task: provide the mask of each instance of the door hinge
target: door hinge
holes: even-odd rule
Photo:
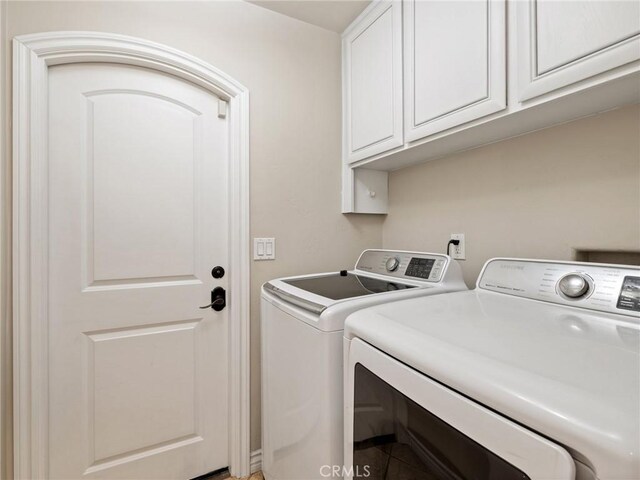
[[[222,119],[226,118],[227,114],[228,101],[221,99],[219,99],[218,104],[218,118],[222,118]]]

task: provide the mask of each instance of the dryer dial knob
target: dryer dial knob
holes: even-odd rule
[[[590,288],[590,285],[587,279],[584,275],[577,273],[572,273],[566,275],[559,280],[558,287],[561,293],[565,296],[572,299],[577,299],[587,294]]]
[[[392,272],[397,270],[400,264],[400,260],[399,257],[395,256],[391,257],[387,260],[385,265],[388,272]]]

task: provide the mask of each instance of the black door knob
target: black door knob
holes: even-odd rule
[[[226,305],[226,292],[224,288],[220,287],[215,287],[211,292],[211,303],[207,305],[199,307],[201,309],[206,309],[211,308],[216,311],[220,311],[224,309]]]

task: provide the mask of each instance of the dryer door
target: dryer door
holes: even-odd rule
[[[348,356],[345,396],[345,479],[368,477],[392,480],[405,478],[455,480],[471,479],[476,480],[571,479],[575,479],[575,467],[571,456],[561,447],[524,428],[447,388],[358,339],[353,339]]]

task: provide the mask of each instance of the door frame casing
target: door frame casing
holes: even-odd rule
[[[18,36],[13,39],[13,332],[14,477],[18,479],[48,478],[48,320],[47,315],[48,289],[48,69],[52,66],[71,63],[104,62],[139,66],[174,75],[206,89],[228,102],[229,138],[229,288],[229,467],[232,475],[240,477],[250,475],[250,355],[249,330],[250,326],[249,173],[249,92],[244,86],[229,76],[195,57],[166,46],[138,38],[101,32],[77,32],[61,31]]]

